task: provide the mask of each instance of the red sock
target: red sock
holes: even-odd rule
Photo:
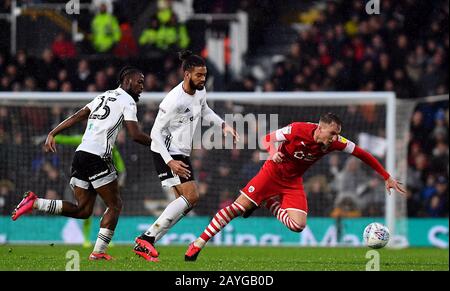
[[[223,228],[228,224],[231,220],[240,215],[245,211],[244,207],[235,202],[228,206],[218,211],[208,226],[201,235],[200,237],[206,242],[209,240]]]

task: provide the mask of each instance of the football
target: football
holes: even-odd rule
[[[378,249],[384,247],[388,242],[390,237],[390,233],[388,228],[384,225],[380,223],[374,222],[366,226],[364,230],[363,237],[364,243],[369,247],[374,249]]]

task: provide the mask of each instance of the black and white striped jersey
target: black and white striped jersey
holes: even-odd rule
[[[201,117],[208,122],[213,122],[213,124],[220,126],[224,121],[211,110],[206,102],[206,89],[196,91],[194,95],[190,95],[185,92],[182,86],[182,82],[169,92],[160,104],[157,116],[151,132],[152,143],[151,144],[151,150],[160,154],[167,164],[172,159],[171,155],[179,155],[190,156],[195,129]]]
[[[97,96],[87,106],[91,112],[88,119],[87,126],[81,142],[76,151],[85,151],[99,156],[103,158],[110,158],[112,150],[118,134],[122,127],[124,121],[137,121],[137,109],[135,101],[129,94],[120,87],[114,90],[110,90]]]

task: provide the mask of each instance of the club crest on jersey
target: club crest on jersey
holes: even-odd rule
[[[250,186],[248,189],[248,190],[250,193],[254,192],[255,188],[254,186]]]

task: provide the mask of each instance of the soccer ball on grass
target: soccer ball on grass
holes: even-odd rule
[[[382,224],[380,223],[374,222],[367,225],[367,226],[364,230],[363,237],[364,243],[369,247],[374,249],[378,249],[384,247],[388,242],[390,237],[390,233],[388,228]]]

